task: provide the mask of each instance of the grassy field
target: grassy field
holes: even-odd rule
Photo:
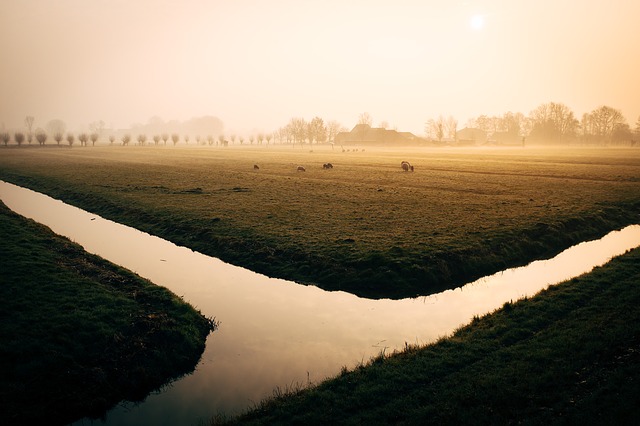
[[[399,152],[372,149],[344,152],[324,146],[308,149],[277,147],[109,147],[87,148],[6,148],[0,150],[0,179],[35,189],[102,215],[232,263],[270,275],[313,284],[329,290],[343,290],[367,297],[405,297],[436,292],[502,269],[552,255],[579,241],[599,237],[609,231],[640,220],[640,150],[595,148],[427,149]],[[400,161],[409,160],[415,167],[415,172],[402,172]],[[325,171],[321,164],[331,162],[335,168]],[[305,166],[306,172],[297,172],[297,165]]]
[[[505,305],[494,313],[478,318],[449,337],[422,348],[409,347],[401,353],[379,357],[352,371],[345,370],[337,377],[301,391],[292,391],[263,402],[251,411],[235,419],[214,418],[211,424],[259,424],[278,425],[301,424],[419,424],[484,425],[513,424],[536,425],[563,424],[640,425],[640,253],[639,248],[588,274],[550,288],[532,298]]]
[[[136,401],[169,381],[193,370],[203,352],[206,338],[214,324],[172,293],[83,250],[80,246],[54,234],[48,229],[13,213],[0,202],[0,347],[0,423],[5,425],[44,424],[63,424],[87,416],[102,416],[106,409],[125,399]]]

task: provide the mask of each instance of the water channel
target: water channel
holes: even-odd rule
[[[368,300],[343,292],[328,292],[318,288],[272,278],[243,269],[68,205],[42,194],[0,181],[0,199],[15,212],[41,223],[81,245],[88,251],[131,270],[155,283],[166,287],[209,316],[221,321],[219,329],[210,335],[203,355],[194,373],[149,396],[140,404],[122,403],[110,411],[104,420],[83,419],[75,424],[154,425],[197,424],[220,412],[230,414],[239,413],[271,395],[276,387],[283,389],[299,384],[305,385],[337,374],[343,366],[351,368],[383,351],[387,354],[408,344],[426,344],[448,334],[474,317],[492,311],[509,301],[531,296],[550,285],[587,272],[634,247],[640,246],[640,224],[610,233],[599,241],[581,243],[548,260],[534,262],[525,267],[509,269],[458,288],[430,296],[403,300]]]

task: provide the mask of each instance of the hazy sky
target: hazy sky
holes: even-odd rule
[[[528,113],[543,102],[563,102],[579,116],[604,104],[621,110],[633,128],[640,114],[640,0],[502,0],[470,1],[442,0],[251,0],[0,0],[0,126],[21,127],[26,115],[35,115],[37,127],[56,117],[78,130],[99,119],[118,128],[145,122],[152,116],[182,120],[201,115],[214,115],[223,120],[226,132],[271,131],[287,123],[292,116],[309,120],[317,115],[352,128],[361,113],[368,112],[377,126],[382,120],[399,129],[424,134],[424,122],[441,114],[455,116],[463,126],[470,117],[511,111]]]

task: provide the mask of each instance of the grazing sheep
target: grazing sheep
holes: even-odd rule
[[[303,172],[307,170],[302,166],[298,166],[297,169],[298,172]]]
[[[332,163],[327,163],[323,164],[323,169],[332,169],[333,167]]]
[[[254,164],[253,169],[255,170],[259,170],[259,166],[256,164]]]
[[[407,161],[402,161],[401,163],[401,167],[405,172],[410,171],[414,172],[414,166],[413,166]]]

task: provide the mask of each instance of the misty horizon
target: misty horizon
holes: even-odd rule
[[[640,61],[634,56],[636,19],[640,12],[640,4],[622,1],[568,2],[438,1],[360,2],[300,2],[280,0],[266,4],[244,1],[229,3],[192,0],[187,2],[57,1],[28,0],[1,3],[0,50],[5,58],[1,88],[0,124],[7,129],[23,129],[25,116],[35,116],[37,128],[54,119],[64,120],[70,129],[84,130],[100,119],[108,127],[123,129],[157,116],[166,121],[186,122],[194,117],[214,116],[224,123],[224,133],[244,134],[274,131],[295,117],[332,119],[351,129],[362,112],[370,113],[374,127],[386,122],[391,128],[423,135],[427,120],[450,115],[463,125],[479,115],[501,115],[510,111],[527,115],[542,103],[557,102],[569,106],[578,118],[603,105],[619,109],[632,127],[640,114],[640,106],[633,95],[640,92]]]

